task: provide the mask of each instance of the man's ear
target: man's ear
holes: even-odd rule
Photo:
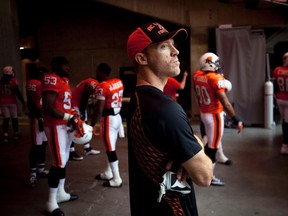
[[[135,56],[135,61],[140,65],[146,65],[147,63],[147,59],[145,54],[143,53],[137,53]]]

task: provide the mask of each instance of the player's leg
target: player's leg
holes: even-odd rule
[[[39,131],[38,120],[35,119],[36,125],[37,123],[36,136],[36,140],[38,148],[37,157],[37,177],[40,178],[46,178],[48,175],[49,171],[45,169],[46,161],[46,150],[48,141],[46,136],[45,131]]]
[[[79,155],[76,151],[75,147],[75,143],[73,142],[72,142],[70,147],[70,151],[69,158],[71,160],[79,161],[83,160],[83,156]]]
[[[222,142],[220,142],[216,155],[217,162],[221,164],[227,165],[231,165],[232,163],[232,161],[225,155],[223,150],[223,146]],[[225,125],[225,120],[227,117],[226,113],[224,111],[224,127]]]
[[[60,215],[63,213],[60,209],[58,203],[68,201],[72,201],[78,199],[78,195],[72,195],[66,192],[64,188],[65,188],[66,171],[66,165],[69,156],[70,140],[67,133],[67,127],[64,125],[57,125],[59,126],[44,128],[47,135],[52,158],[52,165],[50,169],[48,177],[48,181],[49,191],[48,200],[46,204],[46,208],[48,212],[53,213]]]
[[[206,134],[208,138],[208,145],[206,145],[204,150],[208,157],[212,160],[213,164],[213,173],[215,173],[216,159],[216,153],[217,151],[222,138],[224,126],[224,121],[223,114],[219,114],[201,113],[201,120],[203,121],[205,128]],[[226,184],[225,183],[214,175],[211,184],[212,185],[222,186]]]
[[[222,142],[220,142],[216,155],[217,162],[221,164],[230,165],[232,164],[232,161],[225,155],[223,150],[223,146]]]
[[[97,155],[101,153],[101,151],[99,150],[93,149],[90,144],[91,143],[87,143],[85,144],[84,145],[84,151],[85,155]],[[88,113],[86,108],[85,113],[85,115],[82,120],[84,120],[86,123],[87,125],[88,117]]]
[[[101,122],[103,131],[101,132],[103,133],[102,137],[106,152],[109,164],[110,167],[112,172],[113,178],[103,184],[103,186],[112,187],[121,187],[122,185],[122,180],[120,176],[119,165],[119,163],[116,151],[116,144],[120,126],[120,122],[122,125],[122,122],[120,114],[119,114],[115,116],[111,116],[103,117]]]
[[[8,105],[1,105],[1,110],[3,117],[2,129],[3,133],[3,140],[4,142],[8,142],[9,140],[9,125],[10,117],[10,113]]]
[[[12,122],[12,126],[14,134],[13,135],[14,139],[19,139],[20,134],[19,133],[19,128],[18,113],[18,109],[17,104],[12,104],[9,106]]]
[[[35,118],[29,118],[30,124],[30,128],[31,142],[31,146],[28,157],[29,161],[29,165],[30,175],[28,182],[28,186],[31,188],[32,188],[36,187],[38,182],[37,177],[37,148],[37,135],[36,130],[37,124],[36,126]]]
[[[277,102],[279,109],[280,114],[282,118],[282,133],[283,141],[280,152],[282,154],[288,154],[288,101],[281,100],[277,100]]]

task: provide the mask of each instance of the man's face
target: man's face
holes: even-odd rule
[[[146,48],[145,52],[147,57],[147,62],[150,67],[158,76],[167,77],[175,76],[179,75],[180,71],[180,63],[178,58],[179,52],[174,45],[174,39],[170,39],[165,41],[158,43],[153,44]]]
[[[69,64],[62,64],[59,69],[60,72],[62,76],[67,77],[69,77],[70,73],[70,68]]]

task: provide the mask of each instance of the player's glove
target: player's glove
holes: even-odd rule
[[[73,117],[68,120],[68,126],[73,127],[71,128],[74,128],[72,129],[77,131],[79,135],[83,136],[84,135],[84,131],[83,126],[84,121],[80,119],[80,118],[79,114],[75,111],[74,110],[71,114]]]
[[[44,130],[44,122],[43,118],[39,118],[38,121],[38,128],[40,132],[43,132]]]
[[[93,128],[93,132],[94,136],[100,136],[100,131],[99,133],[96,125],[96,123]]]

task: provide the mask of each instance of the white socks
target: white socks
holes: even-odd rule
[[[51,213],[54,210],[60,207],[58,205],[56,199],[58,188],[49,188],[49,195],[48,200],[46,204],[46,210]]]
[[[216,153],[216,160],[221,163],[225,163],[228,159],[224,154],[223,150],[222,143],[220,143],[219,147]]]
[[[101,179],[103,179],[108,180],[113,178],[113,176],[111,168],[109,163],[107,160],[106,170],[102,173],[100,173]]]
[[[69,201],[70,199],[70,195],[68,192],[67,194],[64,188],[65,180],[66,179],[60,179],[58,187],[57,195],[56,199],[57,197],[57,203],[66,202],[64,201]]]
[[[86,143],[85,145],[84,143],[84,149],[90,148],[90,143]]]
[[[118,167],[119,162],[118,159],[117,161],[110,163],[110,165],[112,170],[113,176],[113,180],[112,178],[109,182],[111,186],[118,186],[122,184],[122,180],[120,176],[119,169],[119,165]]]

